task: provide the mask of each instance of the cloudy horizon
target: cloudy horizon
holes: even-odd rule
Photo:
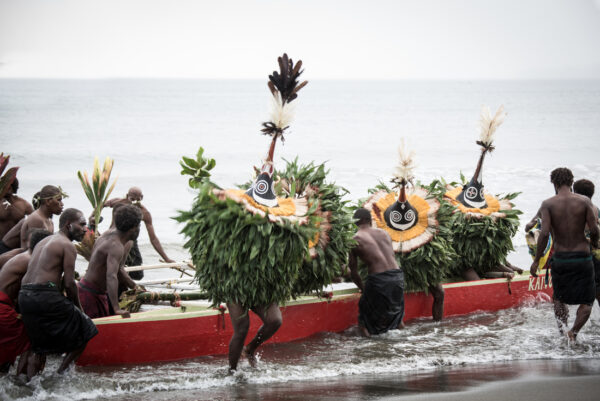
[[[274,58],[285,51],[293,58],[310,64],[310,79],[468,79],[600,79],[600,0],[561,0],[549,2],[540,0],[509,0],[501,2],[470,0],[379,1],[371,2],[306,0],[302,2],[287,0],[213,2],[184,0],[175,1],[157,0],[0,0],[0,78],[166,78],[257,79],[272,67]]]

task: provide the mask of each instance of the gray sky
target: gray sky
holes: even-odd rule
[[[285,51],[294,59],[300,58],[310,66],[310,78],[371,79],[575,79],[600,78],[600,0],[421,0],[417,1],[237,0],[97,0],[0,0],[0,78],[19,77],[84,78],[137,77],[260,78],[273,66],[273,59]]]

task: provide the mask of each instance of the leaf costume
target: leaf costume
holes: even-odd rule
[[[270,120],[262,124],[262,133],[272,138],[267,156],[255,179],[247,189],[222,189],[210,181],[208,171],[214,167],[214,160],[206,160],[199,151],[196,161],[187,157],[182,161],[183,174],[191,175],[190,186],[198,189],[198,194],[190,211],[181,211],[176,220],[186,224],[182,231],[188,239],[184,246],[190,251],[196,270],[196,279],[213,303],[234,302],[248,308],[286,302],[289,298],[327,285],[342,263],[339,254],[349,247],[347,237],[339,233],[342,228],[333,228],[331,223],[349,224],[341,197],[343,193],[335,185],[326,183],[324,165],[298,166],[296,161],[289,163],[277,181],[273,162],[275,146],[278,138],[282,139],[292,119],[291,102],[296,98],[298,92],[307,82],[298,83],[301,72],[302,61],[295,63],[285,54],[278,59],[280,71],[269,76],[268,86],[273,96],[273,107]]]
[[[413,152],[407,153],[402,145],[400,149],[400,164],[392,181],[398,191],[393,190],[381,183],[374,189],[369,190],[372,194],[362,207],[371,211],[372,225],[385,231],[390,235],[398,264],[404,270],[406,291],[427,291],[428,287],[437,285],[443,281],[450,266],[455,260],[456,255],[452,247],[452,234],[449,228],[452,218],[452,207],[435,196],[435,183],[428,187],[414,186],[410,194],[407,193],[407,185],[414,180]]]
[[[502,197],[493,195],[484,190],[482,179],[482,166],[486,153],[490,153],[495,149],[493,145],[494,133],[506,117],[502,106],[492,118],[489,108],[483,108],[481,116],[481,130],[480,139],[476,143],[481,146],[481,154],[474,174],[470,181],[461,185],[453,183],[448,186],[444,197],[455,206],[456,217],[453,228],[454,234],[454,249],[460,257],[453,269],[452,274],[457,275],[470,268],[474,269],[480,276],[495,269],[498,265],[506,263],[507,254],[513,250],[512,238],[518,230],[521,211],[514,209],[512,201],[519,193],[510,193]]]
[[[342,198],[347,193],[345,189],[334,184],[326,182],[328,172],[323,164],[317,165],[312,162],[304,165],[299,165],[297,159],[291,162],[287,162],[286,169],[278,173],[279,181],[276,185],[277,192],[301,197],[305,196],[318,205],[313,214],[317,217],[316,223],[317,233],[308,243],[310,258],[305,259],[294,285],[292,293],[293,297],[313,291],[321,291],[324,286],[330,284],[334,278],[342,275],[342,266],[347,262],[347,256],[355,242],[353,238],[355,227],[348,208]]]

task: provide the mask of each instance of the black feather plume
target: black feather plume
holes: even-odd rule
[[[275,71],[269,76],[268,86],[271,93],[275,98],[281,101],[280,107],[283,107],[297,98],[299,90],[306,86],[309,81],[298,82],[299,76],[303,73],[302,66],[302,61],[300,60],[294,65],[293,61],[285,52],[280,58],[278,56],[279,72]],[[282,134],[290,125],[281,126],[281,122],[273,121],[263,122],[261,131],[264,135],[279,136],[283,139]]]

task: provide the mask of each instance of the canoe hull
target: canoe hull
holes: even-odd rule
[[[226,354],[233,329],[227,312],[214,309],[189,308],[172,308],[155,313],[147,312],[133,314],[129,320],[116,317],[96,319],[99,334],[90,341],[77,363],[81,365],[117,365],[172,361],[208,355]],[[495,311],[517,306],[524,302],[550,301],[552,293],[551,283],[546,286],[541,276],[537,278],[522,276],[510,282],[510,295],[507,281],[503,279],[484,280],[443,285],[445,289],[444,317],[462,315],[480,311]],[[329,298],[306,297],[295,301],[282,308],[283,325],[269,343],[282,343],[305,338],[320,332],[339,332],[357,324],[359,294],[356,289],[337,291]],[[405,321],[431,317],[432,297],[424,293],[410,293],[405,296]],[[247,340],[251,340],[262,323],[255,314],[250,313],[251,325]]]

